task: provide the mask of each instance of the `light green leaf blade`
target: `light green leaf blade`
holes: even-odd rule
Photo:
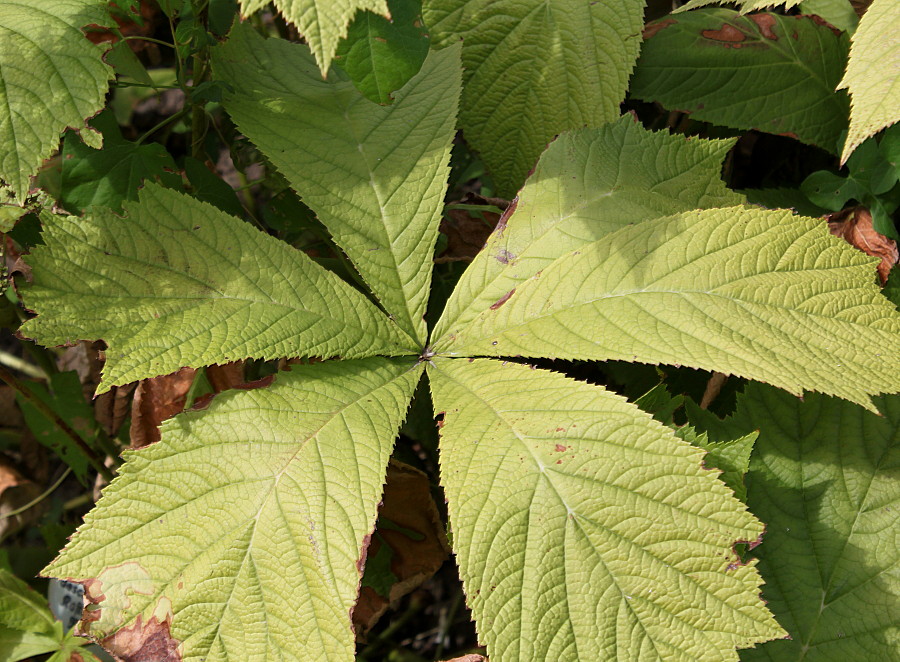
[[[61,132],[68,127],[85,128],[84,119],[94,114],[103,107],[112,69],[102,61],[104,47],[94,45],[85,38],[80,28],[90,24],[106,25],[110,20],[105,3],[98,0],[3,0],[0,4],[0,143],[0,177],[13,189],[20,200],[24,199],[30,187],[29,178],[36,173],[42,161],[56,149]]]
[[[438,359],[428,369],[435,410],[444,414],[441,432],[441,477],[447,498],[454,547],[468,600],[492,661],[537,660],[737,660],[736,647],[745,647],[783,634],[759,598],[760,578],[753,564],[741,565],[731,549],[738,540],[757,540],[764,528],[701,463],[703,453],[625,400],[601,388],[515,363]]]
[[[424,345],[426,328],[423,320],[432,270],[432,256],[442,209],[460,85],[459,52],[454,48],[430,54],[418,74],[396,93],[391,106],[380,106],[365,99],[343,72],[334,71],[328,82],[323,82],[305,47],[276,40],[265,41],[249,28],[235,29],[229,42],[214,52],[215,73],[236,89],[225,98],[225,106],[237,125],[272,161],[331,232],[386,309],[403,329]]]
[[[703,140],[645,130],[628,115],[599,128],[566,133],[551,143],[520,193],[481,252],[464,273],[449,300],[432,337],[438,338],[472,319],[520,283],[535,275],[562,255],[627,225],[690,209],[733,205],[743,202],[743,197],[727,189],[720,176],[723,159],[735,140]]]
[[[469,324],[454,328],[434,350],[451,355],[531,356],[680,364],[765,381],[798,394],[805,389],[831,393],[870,407],[870,394],[900,391],[900,316],[875,285],[875,260],[829,234],[822,221],[795,216],[787,211],[738,207],[688,212],[625,228],[568,254],[496,301]]]
[[[45,599],[34,591],[24,582],[8,571],[0,568],[0,658],[8,662],[13,662],[60,649],[64,637],[61,624],[53,618]]]
[[[638,52],[645,0],[613,0],[591,3],[580,0],[562,0],[550,3],[538,0],[424,0],[423,15],[433,41],[439,45],[455,44],[462,38],[465,85],[461,101],[460,122],[468,142],[480,152],[502,196],[513,197],[549,141],[565,130],[596,126],[616,120]]]
[[[340,42],[347,34],[348,26],[358,11],[370,11],[385,17],[390,17],[386,0],[274,0],[273,5],[286,19],[297,27],[308,43],[323,77],[328,74],[332,60]],[[268,0],[240,0],[243,14],[249,14],[263,8],[268,4]]]
[[[802,0],[691,0],[676,10],[672,13],[677,13],[695,9],[704,6],[712,4],[722,4],[737,5],[742,13],[747,13],[753,11],[763,10],[774,7],[783,7],[788,10],[804,1]]]
[[[389,455],[421,371],[412,360],[369,359],[296,366],[268,388],[219,394],[207,410],[187,412],[163,424],[161,441],[126,455],[126,464],[60,556],[43,573],[87,582],[87,597],[99,602],[99,619],[87,624],[91,634],[109,648],[139,644],[143,637],[165,625],[167,648],[181,648],[184,660],[351,660],[355,649],[349,614],[356,600],[361,571],[359,560],[364,538],[373,528]]]
[[[835,153],[839,151],[842,131],[847,129],[850,104],[848,95],[834,90],[843,75],[850,39],[809,16],[785,17],[770,12],[744,16],[727,9],[706,9],[667,17],[649,24],[645,31],[646,39],[631,82],[630,95],[639,99],[659,102],[668,109],[689,112],[693,118],[743,130],[753,129],[776,134],[787,134]]]
[[[22,327],[22,333],[47,345],[60,345],[80,339],[104,339],[108,346],[100,393],[115,385],[172,372],[183,366],[199,367],[246,358],[268,359],[293,356],[356,357],[418,353],[415,344],[359,292],[288,245],[207,204],[156,185],[148,185],[141,191],[139,203],[126,202],[127,221],[103,209],[84,219],[43,214],[45,246],[35,249],[29,259],[35,279],[22,290],[27,306],[40,314]]]
[[[359,13],[348,29],[348,36],[339,46],[336,57],[337,63],[351,78],[356,86],[369,100],[385,104],[392,102],[394,91],[406,84],[421,67],[429,51],[429,40],[422,22],[420,0],[390,0],[388,4],[391,15],[391,20],[370,12]]]
[[[841,164],[845,163],[855,148],[870,136],[900,120],[900,33],[896,27],[900,22],[900,4],[894,0],[873,0],[852,38],[852,44],[846,72],[838,87],[849,91],[852,99],[849,131],[841,156]]]
[[[897,575],[900,553],[897,512],[900,507],[900,396],[875,398],[881,417],[843,400],[812,394],[800,400],[773,388],[751,385],[739,399],[737,419],[760,431],[747,480],[749,507],[768,524],[764,544],[754,551],[766,583],[762,594],[792,640],[772,642],[742,654],[742,660],[781,662],[845,662],[849,660],[895,660],[900,649],[900,587]]]

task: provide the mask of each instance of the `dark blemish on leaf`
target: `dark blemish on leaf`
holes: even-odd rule
[[[739,48],[742,42],[746,40],[746,35],[732,25],[727,24],[723,24],[719,30],[703,30],[701,33],[704,38],[714,41],[720,42],[727,47]]]
[[[494,232],[497,236],[501,236],[507,224],[509,218],[514,212],[518,203],[518,195],[511,202],[500,217],[495,228]]]
[[[565,446],[561,444],[556,444],[555,447],[555,451],[558,452],[564,452],[567,450],[566,446]]]
[[[501,249],[496,256],[497,261],[507,265],[513,263],[516,259],[516,255],[504,249]]]
[[[193,230],[197,231],[195,230],[200,230],[201,228],[201,226],[197,225],[199,226],[195,226],[194,225]]]
[[[490,310],[496,310],[508,301],[515,292],[517,288],[513,288],[494,303],[490,306]]]
[[[556,430],[557,432],[561,432],[565,431],[565,428],[563,427],[557,427]]]
[[[498,341],[492,341],[492,346],[494,346],[498,345]]]
[[[364,535],[362,542],[361,554],[356,563],[357,570],[361,577],[364,573],[368,550],[371,540],[371,533]],[[352,609],[351,611],[351,619],[352,617]]]
[[[776,23],[776,19],[774,15],[766,13],[761,13],[748,16],[758,27],[763,37],[774,41],[778,41],[778,36],[773,32],[772,28]]]
[[[818,25],[829,29],[837,36],[841,36],[842,32],[836,27],[817,15],[799,15],[794,18],[801,19],[810,19]]]
[[[644,28],[642,34],[644,40],[650,39],[662,30],[671,25],[679,23],[674,19],[671,18],[651,23]]]
[[[386,41],[388,40],[382,37],[376,36],[375,35],[374,40],[379,42],[382,43],[389,43]]]
[[[180,651],[180,642],[173,639],[170,634],[169,624],[166,620],[158,621],[156,616],[152,616],[145,626],[139,613],[133,626],[121,629],[113,635],[101,641],[102,646],[124,662],[180,662],[182,658]]]

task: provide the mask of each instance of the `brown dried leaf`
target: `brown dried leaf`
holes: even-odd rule
[[[482,219],[472,215],[466,210],[452,209],[447,211],[445,217],[441,219],[440,232],[447,236],[448,242],[447,248],[438,259],[443,261],[472,260],[481,249],[500,218],[499,214],[488,212],[481,212]],[[508,201],[497,198],[487,198],[469,192],[464,198],[450,204],[489,205],[504,209],[509,205]]]
[[[46,503],[38,504],[18,514],[9,516],[11,512],[29,503],[41,493],[41,487],[25,477],[9,462],[0,455],[0,540],[18,530],[35,522],[43,513]]]
[[[206,376],[211,385],[216,393],[235,388],[244,383],[244,361],[236,361],[226,364],[209,366],[206,370]]]
[[[468,654],[463,656],[455,658],[444,662],[488,662],[488,658],[482,655],[478,654]]]
[[[886,282],[891,269],[900,259],[896,242],[880,234],[874,230],[872,216],[868,209],[861,207],[852,207],[830,215],[828,223],[830,233],[842,238],[855,247],[872,256],[881,258],[881,262],[877,269],[882,285]]]
[[[182,368],[177,372],[167,375],[141,380],[136,389],[132,406],[132,416],[130,432],[131,448],[138,448],[148,445],[160,439],[159,425],[184,409],[186,398],[197,371],[192,368]]]
[[[166,620],[158,621],[154,615],[143,625],[142,615],[138,615],[133,626],[119,630],[113,635],[100,642],[103,647],[115,655],[117,659],[126,662],[179,662],[183,659],[180,650],[180,642],[172,638],[170,634],[169,624]]]
[[[379,520],[387,520],[393,526],[377,528],[362,556],[359,565],[363,569],[367,557],[374,557],[384,543],[392,550],[391,572],[399,579],[391,588],[389,596],[382,596],[369,586],[363,587],[352,615],[354,627],[358,637],[369,631],[392,604],[424,583],[440,568],[450,551],[443,523],[431,495],[428,476],[411,466],[392,460],[388,467],[386,484],[379,512]],[[413,539],[408,532],[412,532],[417,539]]]

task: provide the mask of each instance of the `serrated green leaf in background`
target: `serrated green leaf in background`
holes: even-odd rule
[[[162,440],[138,451],[126,453],[126,464],[60,556],[43,573],[48,576],[87,580],[87,597],[99,602],[99,618],[89,623],[90,633],[111,649],[121,644],[106,638],[123,630],[125,645],[139,646],[144,626],[151,632],[153,619],[168,626],[170,648],[181,648],[183,659],[226,660],[352,660],[355,649],[350,617],[360,583],[362,539],[373,530],[389,455],[421,371],[411,360],[370,359],[295,366],[268,388],[219,394],[207,410],[184,413],[162,425]],[[127,658],[128,649],[115,652]]]
[[[323,77],[329,73],[331,62],[338,48],[340,40],[347,36],[348,27],[357,12],[368,11],[386,17],[390,16],[387,0],[274,0],[273,5],[287,20],[295,25],[308,43]],[[243,13],[249,14],[265,7],[270,0],[240,0]]]
[[[157,143],[139,144],[124,140],[112,112],[105,112],[91,120],[91,125],[100,130],[104,137],[104,147],[100,150],[93,149],[83,143],[75,133],[67,132],[63,145],[60,203],[71,212],[79,213],[93,206],[103,206],[120,212],[124,201],[138,199],[138,189],[145,179],[159,182],[170,188],[180,188],[182,181],[174,161],[163,145]]]
[[[757,10],[761,10],[777,6],[782,6],[787,10],[801,3],[804,0],[690,0],[686,4],[677,9],[673,13],[683,12],[712,4],[722,4],[737,5],[740,9],[741,13],[745,13]]]
[[[531,277],[565,253],[624,226],[684,210],[740,204],[743,197],[727,189],[720,176],[723,159],[735,140],[702,140],[646,130],[629,115],[596,129],[564,133],[549,146],[516,200],[483,250],[465,271],[448,302],[432,337],[439,338],[452,328],[469,321],[523,281]]]
[[[900,4],[895,0],[873,0],[853,36],[849,60],[845,74],[839,85],[839,89],[848,89],[852,99],[849,132],[841,154],[841,163],[845,163],[856,147],[870,136],[900,120],[900,31],[896,28],[900,23]]]
[[[407,83],[409,79],[419,71],[428,53],[429,40],[422,23],[420,0],[388,0],[391,20],[371,12],[359,13],[349,28],[346,39],[341,41],[334,60],[350,77],[358,89],[369,99],[378,103],[386,104],[391,102],[393,92]]]
[[[493,661],[677,659],[716,662],[738,659],[736,650],[783,634],[759,597],[760,578],[753,564],[742,565],[731,548],[739,540],[757,540],[764,528],[701,463],[702,453],[620,397],[601,388],[515,363],[438,359],[427,368],[436,412],[444,415],[441,431],[441,480],[446,493],[455,552],[480,637]]]
[[[834,394],[870,407],[870,394],[900,391],[900,315],[875,286],[875,260],[829,234],[823,221],[794,216],[789,212],[736,207],[688,212],[622,229],[560,258],[488,307],[470,323],[451,328],[434,350],[452,356],[522,356],[668,363],[718,371],[767,382],[799,394],[805,389]]]
[[[400,327],[423,344],[425,340],[425,312],[432,268],[433,250],[443,205],[460,83],[459,47],[431,53],[419,72],[396,94],[392,106],[380,106],[363,97],[343,72],[334,71],[327,82],[323,81],[305,46],[274,40],[265,41],[248,27],[236,26],[228,43],[214,50],[214,73],[232,86],[236,92],[226,95],[224,105],[244,135],[254,142],[282,173],[344,249],[387,312],[392,315]]]
[[[596,126],[616,120],[640,46],[640,33],[643,22],[644,0],[610,0],[602,2],[523,0],[424,0],[423,13],[431,37],[437,45],[452,45],[463,39],[464,89],[461,102],[460,123],[469,144],[480,153],[502,196],[513,197],[549,141],[565,130]]]
[[[882,417],[845,401],[816,394],[807,395],[802,401],[776,389],[751,384],[740,398],[736,418],[747,428],[760,428],[747,479],[748,505],[768,525],[763,545],[753,550],[766,583],[762,593],[778,620],[791,635],[790,640],[769,642],[740,656],[746,662],[831,662],[896,660],[900,646],[900,594],[896,571],[900,558],[897,511],[900,507],[900,395],[874,399]]]
[[[305,254],[235,218],[193,198],[149,183],[141,191],[139,202],[125,203],[128,221],[101,209],[83,219],[43,214],[45,245],[34,250],[29,259],[35,279],[22,289],[25,303],[39,315],[22,326],[22,333],[52,347],[81,339],[103,338],[108,346],[100,393],[117,384],[170,373],[184,366],[197,367],[241,359],[309,356],[354,358],[382,354],[390,355],[419,353],[415,343],[354,288],[313,262]]]
[[[756,431],[731,439],[719,441],[711,441],[705,432],[698,432],[689,424],[676,429],[676,435],[680,438],[705,451],[704,464],[705,468],[715,468],[721,471],[720,480],[730,488],[741,502],[746,503],[746,489],[744,478],[749,469],[750,458],[754,444],[758,436]]]
[[[802,0],[799,7],[800,14],[816,15],[837,28],[852,35],[859,23],[859,18],[849,0]]]
[[[80,28],[90,24],[106,25],[110,21],[105,2],[98,0],[0,0],[0,144],[0,177],[10,185],[20,200],[24,199],[30,187],[29,179],[58,146],[59,134],[68,127],[84,129],[84,119],[94,114],[103,107],[112,70],[102,59],[104,47],[95,45],[86,39]]]
[[[841,132],[847,129],[850,103],[845,93],[834,93],[846,63],[849,39],[807,16],[785,17],[770,12],[744,16],[728,9],[706,9],[666,17],[649,24],[645,31],[646,39],[631,82],[630,93],[634,98],[659,102],[668,109],[689,112],[693,118],[739,129],[756,129],[767,133],[787,134],[835,153],[839,152]]]
[[[97,659],[87,651],[79,649],[88,642],[69,633],[64,633],[62,624],[53,617],[44,598],[7,570],[0,568],[0,658],[6,662],[15,662],[48,653],[55,653],[47,662],[68,662],[73,659],[82,662],[93,662]],[[72,657],[76,649],[81,658]]]

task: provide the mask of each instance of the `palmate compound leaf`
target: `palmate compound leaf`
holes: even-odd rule
[[[766,644],[741,656],[745,662],[846,662],[850,660],[897,661],[900,648],[900,585],[896,579],[900,553],[897,512],[900,507],[900,395],[875,398],[881,417],[843,400],[810,393],[803,401],[770,387],[751,384],[739,398],[735,422],[760,431],[747,479],[748,505],[768,525],[764,544],[753,551],[765,581],[763,596],[792,639]]]
[[[846,72],[839,86],[849,90],[852,100],[849,132],[842,152],[841,163],[845,163],[856,147],[881,129],[900,121],[900,32],[896,29],[900,22],[900,4],[895,0],[873,0],[852,38],[852,44]]]
[[[460,572],[479,632],[493,662],[536,660],[636,660],[663,659],[720,662],[737,659],[736,649],[784,635],[758,596],[761,581],[754,562],[742,566],[731,547],[739,540],[757,541],[764,528],[701,463],[703,454],[621,397],[595,386],[523,365],[490,360],[437,359],[427,368],[436,412],[445,414],[441,430],[441,472]]]
[[[242,359],[305,356],[358,358],[368,356],[418,353],[417,345],[359,292],[288,245],[207,204],[150,183],[140,193],[139,202],[125,202],[126,220],[102,209],[85,218],[44,215],[44,243],[29,256],[35,279],[22,289],[26,305],[39,314],[22,327],[23,334],[51,346],[83,339],[104,339],[108,345],[103,379],[97,393],[134,380],[171,373],[185,366],[196,367]]]
[[[837,395],[871,408],[870,394],[900,391],[900,315],[875,284],[875,260],[829,234],[822,221],[794,216],[789,211],[737,207],[687,212],[625,228],[560,257],[533,277],[501,296],[470,323],[446,327],[447,334],[433,345],[436,352],[450,356],[524,356],[668,363],[719,371],[767,382],[798,394],[807,389]]]
[[[352,261],[383,306],[406,332],[424,344],[426,333],[424,318],[432,269],[432,258],[443,202],[460,85],[459,47],[430,53],[418,74],[394,95],[393,105],[383,107],[366,99],[343,72],[336,71],[324,82],[305,46],[261,38],[252,28],[236,25],[228,42],[214,51],[214,72],[236,90],[225,97],[225,107],[243,133],[263,151],[314,211]]]
[[[460,124],[470,145],[480,152],[502,196],[511,197],[517,191],[549,141],[564,130],[598,126],[617,117],[640,46],[640,33],[643,22],[644,0],[606,0],[602,2],[523,0],[424,0],[423,15],[431,36],[437,45],[455,44],[462,38],[465,85],[461,101]]]
[[[422,370],[413,361],[378,358],[297,366],[263,390],[233,391],[217,396],[207,410],[185,413],[163,424],[161,441],[126,455],[126,463],[60,556],[44,570],[44,575],[84,581],[89,599],[98,603],[85,624],[91,635],[124,659],[155,638],[159,652],[156,662],[175,660],[215,662],[253,660],[352,660],[355,646],[349,618],[359,587],[363,538],[372,531],[388,460],[395,438]]]
[[[386,0],[274,0],[274,6],[287,20],[295,25],[308,43],[323,77],[328,74],[332,60],[340,42],[347,34],[349,24],[358,11],[369,11],[390,18]],[[240,0],[243,14],[249,14],[265,7],[270,0]]]
[[[483,250],[467,268],[451,296],[432,337],[438,338],[450,330],[470,321],[511,290],[566,253],[625,226],[681,211],[741,204],[743,197],[727,189],[720,176],[723,158],[735,141],[687,139],[683,136],[645,130],[628,115],[596,129],[564,133],[551,144]]]
[[[102,61],[103,48],[89,42],[80,29],[89,24],[106,25],[110,20],[105,1],[97,0],[0,0],[0,154],[0,176],[14,191],[20,200],[24,199],[30,187],[29,179],[58,145],[60,133],[68,127],[85,128],[84,119],[98,112],[103,107],[112,69]]]

